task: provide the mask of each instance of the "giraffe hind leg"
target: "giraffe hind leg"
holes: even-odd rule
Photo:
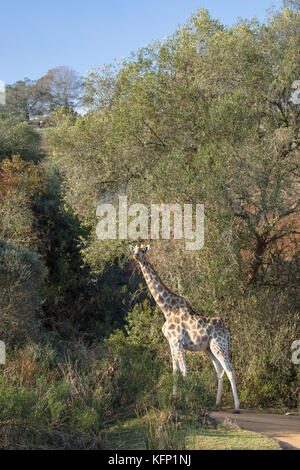
[[[179,371],[179,364],[175,353],[173,350],[172,345],[170,345],[171,353],[172,357],[173,371],[173,396],[175,397],[177,394],[177,375]]]
[[[168,338],[166,323],[162,326],[162,331],[169,343],[170,348],[171,352],[173,371],[173,396],[175,397],[177,394],[177,376],[179,371],[184,372],[185,362],[183,349],[182,347],[182,351],[180,349],[178,345],[178,344],[173,343],[173,341]],[[183,357],[182,359],[182,354],[183,352]]]
[[[178,364],[180,372],[185,379],[187,376],[187,370],[186,366],[185,357],[183,346],[180,342],[170,342],[171,349],[173,361],[173,365],[174,364],[176,360],[176,364]]]
[[[173,344],[170,340],[170,346],[172,359],[173,369],[173,396],[176,397],[177,393],[177,379],[179,370],[185,379],[187,375],[187,373],[185,359],[184,352],[183,348],[181,344]]]
[[[210,343],[210,349],[213,354],[218,360],[225,371],[231,384],[234,400],[235,408],[234,412],[239,414],[239,406],[240,406],[236,388],[235,379],[235,374],[230,362],[229,357],[229,341],[220,342],[218,339],[212,339]]]
[[[218,381],[218,386],[216,402],[216,407],[220,407],[221,405],[221,401],[223,382],[224,372],[225,372],[221,364],[214,354],[209,350],[208,349],[207,354],[210,358],[211,359],[216,370]]]

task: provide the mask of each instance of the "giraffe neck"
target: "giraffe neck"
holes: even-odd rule
[[[189,305],[187,301],[181,297],[171,291],[164,284],[158,275],[149,261],[145,260],[139,262],[140,266],[146,282],[156,302],[163,312],[166,319],[167,319],[169,315],[173,313],[176,308]]]

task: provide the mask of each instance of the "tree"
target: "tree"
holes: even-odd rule
[[[230,28],[225,28],[202,10],[162,44],[158,43],[140,50],[128,60],[124,60],[117,70],[93,71],[86,82],[87,102],[92,105],[92,112],[74,122],[67,119],[54,134],[56,157],[66,177],[67,198],[78,215],[87,220],[95,211],[95,201],[103,192],[116,190],[126,183],[134,197],[145,203],[161,200],[180,203],[205,201],[206,212],[214,223],[214,228],[220,232],[234,228],[233,254],[244,270],[244,279],[254,282],[278,282],[278,263],[285,266],[285,255],[277,244],[295,236],[299,230],[296,223],[300,202],[295,196],[299,178],[299,108],[291,102],[291,86],[300,73],[297,52],[299,48],[299,13],[286,9],[270,18],[268,24],[260,25],[256,20],[241,22]]]
[[[7,99],[6,98],[7,109],[12,113],[28,121],[33,117],[43,114],[44,110],[43,101],[44,96],[42,91],[40,90],[35,81],[26,78],[22,81],[18,81],[12,85],[8,85],[6,89],[6,93]]]
[[[67,108],[74,108],[78,102],[82,86],[82,80],[75,71],[65,66],[60,66],[49,70],[45,76],[38,80],[37,85],[40,90],[44,93],[46,106],[49,113],[60,107],[64,106]]]
[[[283,1],[283,5],[285,8],[289,8],[292,9],[296,11],[299,11],[300,9],[300,0],[285,0]]]

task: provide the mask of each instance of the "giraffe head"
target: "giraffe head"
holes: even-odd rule
[[[150,245],[147,245],[145,248],[142,244],[140,247],[138,245],[134,246],[136,247],[130,246],[130,250],[133,255],[133,259],[136,261],[143,261],[146,252],[149,251],[150,247]]]

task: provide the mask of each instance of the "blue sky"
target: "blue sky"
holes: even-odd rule
[[[52,0],[48,1],[38,0],[17,0],[0,2],[0,79],[7,83],[12,83],[25,77],[37,79],[46,73],[48,69],[61,65],[66,65],[76,70],[81,74],[94,67],[128,55],[133,51],[155,39],[162,39],[173,32],[178,25],[183,25],[189,15],[201,7],[207,8],[213,18],[218,18],[223,24],[228,25],[235,23],[238,17],[250,19],[255,16],[260,20],[264,20],[266,11],[272,4],[279,8],[281,0],[254,0],[245,2],[240,0],[84,0]]]

